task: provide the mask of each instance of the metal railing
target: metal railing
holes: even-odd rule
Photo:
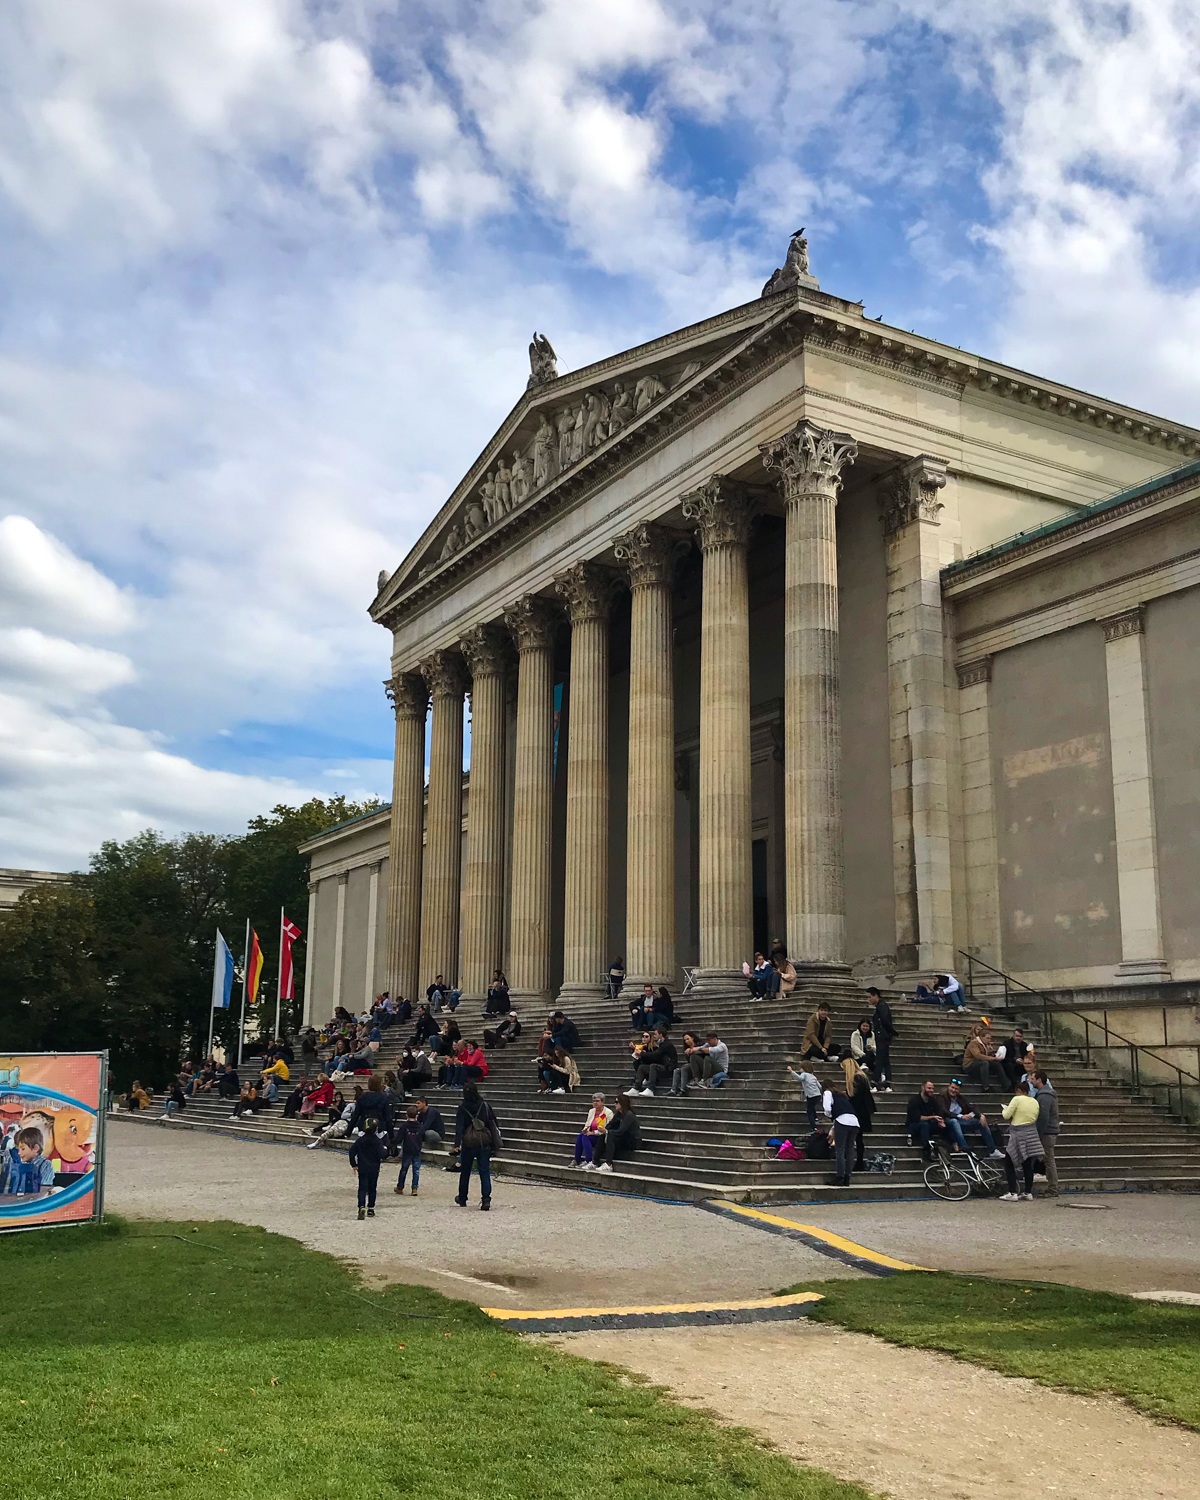
[[[1193,1073],[1182,1067],[1172,1058],[1163,1056],[1158,1046],[1134,1041],[1117,1033],[1108,1025],[1107,1010],[1103,1009],[1103,1020],[1098,1021],[1082,1011],[1066,1005],[967,952],[959,949],[959,956],[967,961],[967,993],[975,999],[974,970],[978,968],[1003,981],[1005,1009],[1037,1018],[1043,1034],[1050,1042],[1055,1042],[1055,1017],[1069,1016],[1084,1026],[1082,1038],[1069,1027],[1062,1043],[1083,1053],[1089,1066],[1093,1063],[1093,1053],[1100,1053],[1105,1064],[1114,1061],[1113,1053],[1127,1061],[1129,1078],[1135,1091],[1155,1089],[1165,1091],[1167,1112],[1185,1121],[1189,1118],[1185,1100],[1187,1090],[1195,1091],[1200,1101],[1200,1043],[1172,1043],[1167,1040],[1166,1006],[1161,1007],[1165,1048],[1196,1052],[1197,1072]],[[1150,1069],[1143,1078],[1142,1058],[1153,1061],[1175,1080],[1154,1078]],[[1092,1040],[1093,1030],[1101,1035],[1104,1041]]]

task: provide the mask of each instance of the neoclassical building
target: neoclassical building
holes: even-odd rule
[[[382,576],[370,613],[390,634],[395,760],[392,807],[311,842],[310,1014],[383,988],[413,996],[440,971],[478,995],[497,966],[525,998],[594,993],[611,958],[621,955],[631,980],[678,985],[686,966],[702,988],[740,982],[740,963],[777,936],[808,974],[828,981],[961,967],[965,951],[1038,984],[1090,986],[1200,979],[1200,462],[1200,433],[864,317],[862,306],[820,290],[797,241],[760,299],[561,376],[547,340],[534,338],[529,385],[397,571]]]

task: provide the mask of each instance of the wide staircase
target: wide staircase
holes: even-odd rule
[[[687,1200],[718,1198],[748,1202],[810,1202],[926,1196],[919,1149],[908,1145],[904,1123],[907,1100],[927,1077],[941,1086],[960,1072],[963,1041],[973,1018],[890,997],[898,1035],[892,1049],[893,1093],[881,1093],[865,1154],[888,1153],[897,1158],[892,1174],[857,1173],[849,1190],[832,1187],[830,1161],[776,1161],[766,1142],[774,1136],[801,1143],[809,1131],[800,1087],[785,1073],[784,1060],[797,1057],[805,1021],[820,997],[829,1002],[836,1041],[843,1043],[870,1006],[847,988],[752,1004],[744,996],[715,999],[692,994],[678,999],[675,1032],[716,1029],[731,1048],[732,1076],[722,1089],[636,1099],[643,1142],[635,1156],[619,1159],[612,1174],[573,1170],[573,1142],[597,1090],[612,1104],[631,1083],[628,1012],[624,1001],[599,998],[571,1008],[583,1041],[576,1058],[583,1083],[573,1096],[538,1095],[534,1055],[544,1015],[526,1010],[522,1038],[502,1051],[488,1054],[492,1072],[483,1087],[503,1129],[504,1149],[493,1161],[497,1172],[568,1186]],[[1172,1120],[1150,1100],[1088,1065],[1068,1047],[1043,1041],[1033,1026],[1025,1029],[1059,1094],[1062,1126],[1056,1154],[1063,1190],[1200,1190],[1200,1131]],[[168,1128],[216,1130],[250,1139],[297,1143],[309,1139],[305,1124],[283,1119],[281,1104],[259,1114],[252,1123],[231,1122],[231,1103],[199,1097]],[[386,1032],[378,1066],[392,1067],[411,1029],[406,1023]],[[476,1005],[464,1002],[457,1015],[465,1037],[481,1038],[484,1023]],[[966,1090],[995,1126],[1007,1095]],[[429,1097],[442,1111],[451,1132],[459,1094],[431,1089]],[[1014,1017],[988,1010],[996,1031],[1006,1035]],[[137,1119],[145,1125],[162,1121],[158,1106]],[[426,1152],[430,1166],[445,1162],[448,1152]],[[827,1067],[817,1074],[840,1080],[840,1068]]]

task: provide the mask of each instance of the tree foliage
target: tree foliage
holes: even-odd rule
[[[124,1087],[134,1076],[161,1086],[185,1054],[198,1055],[208,1038],[215,932],[219,926],[240,962],[247,916],[258,933],[265,959],[258,1018],[264,1031],[273,1026],[280,907],[303,928],[307,923],[307,865],[297,846],[310,837],[378,807],[378,802],[354,803],[340,798],[310,801],[297,808],[281,805],[253,821],[239,838],[192,832],[170,840],[150,829],[122,842],[106,842],[71,885],[38,887],[22,895],[15,909],[0,919],[0,1051],[109,1050],[113,1081]],[[232,1009],[217,1014],[217,1035],[224,1044],[236,1046],[237,988]],[[297,994],[303,995],[304,943],[296,947]]]

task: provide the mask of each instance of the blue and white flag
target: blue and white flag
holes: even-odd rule
[[[234,978],[234,957],[219,928],[217,932],[212,991],[212,1008],[229,1009]]]

